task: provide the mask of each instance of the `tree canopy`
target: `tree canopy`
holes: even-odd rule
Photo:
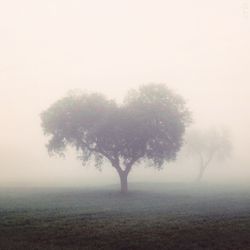
[[[207,167],[213,160],[222,161],[229,157],[232,147],[229,135],[226,130],[221,130],[212,128],[205,130],[198,130],[198,129],[190,131],[187,136],[186,144],[186,148],[188,152],[191,156],[196,156],[199,161],[199,169],[200,167],[199,174],[196,180],[201,180]]]
[[[164,84],[149,84],[141,87],[137,90],[130,91],[122,104],[118,104],[102,95],[97,93],[91,94],[82,93],[69,95],[59,100],[41,114],[43,132],[50,137],[47,147],[49,152],[63,155],[64,150],[68,145],[73,147],[80,152],[82,162],[85,163],[92,159],[98,169],[102,167],[103,160],[108,160],[117,171],[122,181],[128,174],[134,164],[144,160],[149,160],[155,168],[162,168],[164,162],[175,160],[177,153],[182,146],[185,129],[191,120],[189,112],[182,97],[169,90]]]

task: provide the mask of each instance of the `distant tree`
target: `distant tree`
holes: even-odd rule
[[[156,168],[161,169],[164,162],[175,160],[177,153],[181,147],[183,142],[183,136],[186,127],[190,122],[190,114],[186,107],[183,98],[169,90],[165,85],[159,84],[150,84],[141,87],[137,90],[130,91],[123,104],[119,105],[99,94],[71,94],[63,98],[55,103],[44,112],[41,116],[44,133],[50,137],[47,147],[49,152],[62,155],[68,145],[74,147],[80,154],[80,158],[84,164],[88,162],[94,162],[97,168],[101,168],[104,160],[108,160],[117,172],[120,178],[121,188],[121,193],[126,193],[128,189],[127,178],[129,173],[134,165],[144,160],[148,160]]]
[[[186,147],[188,154],[192,157],[194,156],[198,158],[199,164],[199,173],[197,177],[197,181],[200,181],[204,175],[205,171],[210,163],[214,160],[218,161],[222,161],[229,157],[231,152],[231,142],[228,134],[225,130],[211,129],[205,130],[193,130],[189,132],[187,136],[185,149]]]

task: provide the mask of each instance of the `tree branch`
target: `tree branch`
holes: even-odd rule
[[[132,166],[141,158],[145,155],[145,152],[142,153],[134,157],[131,161],[131,162],[127,164],[125,170],[124,171],[127,175],[131,170]]]
[[[93,147],[91,147],[85,142],[81,141],[80,143],[82,147],[86,147],[89,151],[94,152],[95,152],[102,155],[108,160],[109,160],[112,166],[117,169],[118,172],[122,172],[122,170],[120,166],[119,158],[117,157],[113,157],[113,158],[111,157],[105,152],[101,149],[97,147],[91,148]]]

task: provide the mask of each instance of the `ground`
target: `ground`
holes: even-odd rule
[[[44,188],[21,188],[17,189],[2,188],[0,192],[0,249],[28,249],[116,249],[203,249],[250,249],[250,188],[224,187],[215,185],[176,184],[143,184],[131,185],[131,192],[127,195],[121,195],[116,191],[116,187],[101,188],[97,189],[71,188],[52,189]]]

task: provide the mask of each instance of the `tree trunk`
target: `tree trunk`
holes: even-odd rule
[[[127,180],[128,174],[127,174],[123,172],[121,173],[119,173],[120,179],[121,188],[121,192],[122,194],[126,194],[128,191],[128,184]]]
[[[197,179],[198,182],[200,182],[204,174],[206,167],[207,166],[200,166],[199,173]]]
[[[213,151],[205,162],[204,158],[203,158],[201,154],[200,157],[200,166],[199,173],[196,180],[199,182],[200,182],[202,178],[207,167],[213,158],[214,153]]]

